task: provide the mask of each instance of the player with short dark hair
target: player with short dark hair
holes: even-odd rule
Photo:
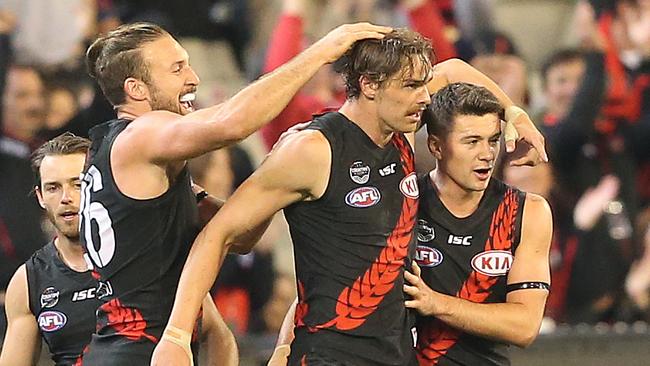
[[[421,199],[418,217],[418,244],[412,273],[407,272],[405,292],[413,298],[405,302],[407,307],[418,309],[420,316],[417,321],[418,339],[417,348],[420,365],[509,365],[507,344],[527,347],[537,336],[543,315],[550,284],[549,253],[552,231],[551,211],[545,199],[535,194],[520,191],[492,178],[500,143],[502,106],[498,99],[485,88],[465,83],[455,83],[444,87],[434,95],[426,119],[429,136],[427,145],[437,161],[437,168],[419,179]]]

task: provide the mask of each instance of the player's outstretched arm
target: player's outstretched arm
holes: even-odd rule
[[[171,316],[163,337],[155,350],[152,365],[172,365],[177,366],[188,365],[189,359],[186,353],[189,342],[185,341],[194,324],[202,299],[214,282],[226,252],[233,243],[249,242],[249,237],[260,224],[269,219],[279,210],[295,202],[312,200],[321,196],[325,190],[328,180],[331,162],[331,154],[328,142],[319,131],[302,131],[289,138],[271,154],[267,158],[257,171],[242,184],[196,238],[182,272]],[[177,342],[174,338],[177,334],[182,341]]]
[[[524,347],[530,345],[538,335],[549,290],[540,288],[518,289],[509,292],[505,303],[488,304],[476,303],[456,297],[445,295],[431,290],[420,277],[420,269],[414,264],[413,274],[406,271],[405,278],[410,285],[405,285],[405,292],[414,298],[406,302],[406,307],[415,308],[424,315],[434,316],[451,326],[472,334]],[[509,285],[534,282],[550,284],[549,254],[552,232],[552,220],[550,208],[542,197],[532,194],[527,194],[524,210],[521,241],[516,251],[514,260],[507,279]]]
[[[239,358],[237,344],[234,336],[219,313],[211,297],[208,293],[203,300],[203,314],[201,347],[200,356],[202,360],[201,365],[214,366],[235,366],[239,365]]]
[[[383,38],[392,28],[372,25],[368,23],[358,23],[339,26],[287,63],[253,83],[222,104],[196,111],[182,117],[168,111],[154,111],[139,117],[137,121],[125,131],[126,135],[120,137],[122,143],[133,147],[131,151],[137,151],[136,159],[144,159],[156,163],[174,162],[191,158],[244,139],[277,116],[286,106],[296,93],[316,72],[320,67],[337,59],[353,44],[358,40],[369,38]]]
[[[506,112],[506,120],[507,124],[505,134],[507,152],[515,151],[515,141],[523,140],[533,147],[525,156],[513,161],[513,165],[535,165],[541,162],[548,161],[544,138],[526,112],[516,106],[500,87],[488,77],[467,63],[459,59],[451,59],[434,65],[432,80],[426,85],[431,95],[450,83],[465,82],[483,86],[492,92],[502,104]]]
[[[29,308],[29,295],[25,265],[21,265],[12,278],[8,286],[5,299],[5,309],[8,323],[1,354],[0,355],[0,366],[27,366],[35,364],[40,354],[40,348],[41,344],[38,326],[34,317]]]

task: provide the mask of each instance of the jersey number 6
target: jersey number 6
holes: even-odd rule
[[[95,266],[101,268],[106,266],[113,258],[115,251],[115,235],[112,226],[112,222],[107,210],[101,202],[90,202],[90,193],[100,191],[103,187],[101,173],[94,165],[89,168],[82,181],[82,200],[81,204],[82,224],[82,231],[80,234],[84,236],[86,244],[86,249]]]

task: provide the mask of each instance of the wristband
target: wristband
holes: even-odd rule
[[[514,291],[528,289],[538,289],[550,291],[550,285],[545,282],[532,281],[528,282],[521,282],[512,284],[508,284],[506,289],[507,293]]]
[[[166,340],[179,346],[184,350],[189,358],[190,362],[190,366],[193,366],[193,354],[191,350],[190,344],[191,340],[191,333],[170,325],[168,325],[165,329],[161,338],[161,341]]]

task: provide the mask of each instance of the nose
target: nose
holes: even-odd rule
[[[482,147],[478,157],[480,161],[492,161],[495,159],[496,153],[496,146],[494,146],[487,141],[486,141],[482,144]]]
[[[80,193],[78,189],[76,187],[72,186],[64,186],[62,190],[61,203],[64,204],[70,204],[79,199]]]
[[[191,66],[188,66],[189,75],[187,83],[194,86],[198,86],[200,82],[200,78],[199,77],[196,73]]]
[[[431,103],[431,97],[427,87],[424,85],[421,89],[420,94],[417,96],[419,97],[418,102],[419,104],[423,104],[427,105]]]

